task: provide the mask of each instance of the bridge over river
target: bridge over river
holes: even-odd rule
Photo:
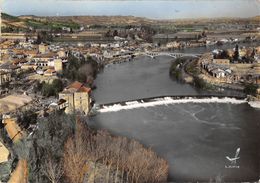
[[[169,56],[174,58],[189,57],[197,57],[201,56],[201,54],[189,53],[183,53],[167,52],[145,52],[141,54],[148,56],[152,58],[159,56]]]

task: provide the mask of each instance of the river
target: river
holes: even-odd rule
[[[185,103],[160,105],[122,110],[115,112],[111,112],[101,113],[90,118],[89,123],[92,126],[99,129],[107,129],[114,134],[121,135],[136,139],[156,151],[159,155],[167,160],[170,166],[170,172],[169,180],[178,182],[191,181],[208,181],[218,176],[223,178],[226,181],[232,181],[236,182],[245,181],[255,181],[259,179],[259,162],[260,164],[259,140],[260,110],[252,108],[246,103],[241,103],[233,104],[229,102],[219,103],[215,102],[207,103],[194,103],[189,102]],[[144,98],[162,95],[197,95],[211,93],[213,92],[201,91],[196,89],[190,85],[177,82],[170,78],[169,73],[169,68],[173,58],[166,57],[158,57],[154,59],[146,57],[139,57],[133,60],[135,61],[112,65],[105,68],[103,72],[99,74],[96,80],[97,89],[92,93],[97,103],[106,103]],[[238,147],[241,150],[236,164],[232,164],[227,160],[226,156],[233,158]],[[202,48],[188,51],[191,52],[198,51]]]

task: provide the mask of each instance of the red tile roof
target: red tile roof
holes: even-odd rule
[[[88,94],[91,90],[91,88],[85,87],[84,84],[77,81],[74,82],[67,87],[66,88],[65,90],[69,90],[73,89],[77,91],[75,92],[88,92]]]

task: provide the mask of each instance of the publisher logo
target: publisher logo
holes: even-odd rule
[[[236,152],[234,157],[232,157],[226,156],[226,158],[229,162],[230,164],[225,166],[225,168],[239,168],[238,164],[237,166],[237,162],[240,158],[239,156],[240,150],[240,148],[237,148]]]

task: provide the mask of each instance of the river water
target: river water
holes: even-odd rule
[[[110,112],[102,113],[90,118],[89,123],[92,126],[99,129],[107,129],[114,134],[121,135],[136,139],[143,143],[148,147],[152,147],[159,155],[167,160],[170,166],[170,173],[169,180],[178,182],[191,181],[208,181],[217,177],[221,177],[226,181],[240,182],[241,181],[254,181],[258,180],[260,171],[259,166],[260,162],[259,141],[260,110],[252,108],[246,103],[241,103],[233,104],[228,102],[220,103],[215,102],[207,103],[195,103],[187,102],[187,103],[160,105],[122,110],[115,112]],[[105,68],[103,72],[99,74],[96,80],[97,89],[92,93],[97,103],[101,104],[104,103],[115,102],[164,95],[188,95],[207,94],[208,92],[197,90],[190,85],[178,83],[170,78],[169,73],[169,69],[172,59],[168,57],[157,57],[155,60],[147,57],[140,57],[131,62],[112,65]],[[241,150],[236,164],[232,164],[227,160],[226,156],[233,158],[238,147]],[[189,50],[192,52],[200,50]]]

